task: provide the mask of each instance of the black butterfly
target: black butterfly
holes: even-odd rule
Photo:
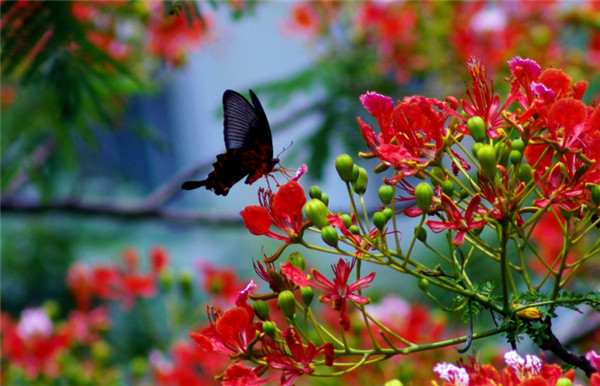
[[[260,102],[254,93],[250,90],[251,103],[240,94],[231,90],[226,90],[223,95],[224,115],[224,136],[226,148],[226,152],[217,156],[217,160],[213,165],[214,169],[204,181],[186,181],[181,188],[185,190],[192,190],[203,186],[207,189],[213,191],[218,195],[226,196],[232,186],[246,176],[245,184],[251,184],[263,176],[271,172],[279,160],[273,157],[273,149],[271,131],[266,115]]]

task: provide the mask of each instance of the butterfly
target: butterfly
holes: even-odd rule
[[[182,184],[181,189],[190,190],[202,187],[212,191],[216,194],[226,196],[232,186],[246,176],[245,184],[251,184],[263,176],[268,175],[279,161],[277,158],[273,158],[273,149],[271,131],[266,115],[259,100],[252,90],[249,90],[252,104],[242,95],[232,90],[226,90],[223,95],[224,117],[224,137],[226,149],[225,153],[217,155],[216,161],[213,165],[214,170],[210,172],[206,179],[199,181],[188,181]]]

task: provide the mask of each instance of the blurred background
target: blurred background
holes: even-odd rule
[[[317,184],[329,195],[331,210],[346,209],[345,187],[336,176],[332,160],[342,151],[354,155],[365,150],[355,119],[359,115],[368,120],[358,97],[369,89],[398,99],[415,93],[443,100],[446,96],[465,97],[466,61],[471,55],[480,57],[501,96],[507,95],[508,60],[515,56],[534,59],[542,66],[560,67],[575,80],[590,80],[585,102],[600,101],[600,3],[596,1],[406,2],[356,2],[140,1],[41,2],[20,0],[2,2],[1,168],[2,210],[2,313],[17,320],[24,309],[44,306],[55,320],[65,318],[71,308],[80,307],[67,276],[76,262],[86,267],[120,265],[123,260],[143,272],[153,271],[157,246],[168,256],[170,276],[162,275],[163,286],[179,283],[182,293],[193,291],[190,318],[175,325],[159,322],[150,340],[145,320],[164,317],[157,305],[148,305],[149,315],[121,313],[118,305],[112,305],[109,343],[121,359],[147,358],[156,347],[167,353],[172,342],[206,318],[204,311],[210,267],[233,267],[241,279],[254,275],[252,262],[272,253],[280,244],[269,239],[248,234],[238,213],[246,206],[256,204],[258,186],[266,186],[264,178],[251,186],[239,182],[225,198],[206,190],[180,191],[182,181],[203,178],[210,172],[216,155],[223,152],[222,94],[228,88],[247,94],[252,88],[262,102],[272,127],[274,155],[280,154],[281,166],[294,169],[306,163],[310,171],[300,180],[304,188]],[[404,291],[415,284],[391,279],[379,282]],[[369,207],[376,207],[376,186],[367,196]],[[145,362],[133,362],[126,374],[135,374]],[[325,267],[335,262],[305,259],[315,265]],[[423,301],[423,294],[414,294],[414,299]]]

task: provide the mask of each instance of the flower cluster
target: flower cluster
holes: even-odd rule
[[[540,3],[521,1],[508,3],[487,1],[459,2],[448,4],[437,3],[364,1],[333,5],[327,1],[301,2],[292,8],[287,30],[305,35],[313,41],[325,40],[331,43],[332,37],[345,33],[348,39],[338,43],[347,45],[349,41],[353,42],[355,51],[367,46],[367,52],[375,51],[377,60],[376,67],[379,72],[387,74],[391,72],[399,83],[405,84],[427,71],[435,71],[445,74],[455,70],[466,60],[473,55],[479,56],[493,71],[502,70],[507,57],[516,53],[534,53],[536,62],[567,67],[573,62],[592,71],[598,71],[598,62],[600,34],[585,25],[592,25],[600,12],[597,2],[591,0],[564,7],[561,2],[551,1]],[[575,46],[561,37],[561,32],[568,28],[576,28],[587,33],[589,39],[581,46]]]
[[[378,160],[375,173],[387,172],[377,193],[382,206],[370,214],[365,205],[369,174],[348,155],[339,155],[334,165],[349,194],[349,209],[331,210],[328,195],[315,185],[306,194],[296,178],[280,186],[277,191],[259,190],[259,205],[248,206],[240,212],[246,227],[253,235],[266,236],[283,243],[275,252],[253,266],[270,291],[256,294],[253,283],[240,293],[232,309],[209,308],[209,325],[190,335],[204,351],[229,355],[233,359],[221,377],[224,384],[246,383],[257,384],[276,378],[288,386],[300,375],[322,376],[330,373],[346,377],[354,369],[392,357],[410,354],[428,364],[432,362],[420,352],[463,344],[459,352],[467,351],[475,341],[491,335],[504,334],[515,349],[522,334],[528,335],[543,349],[562,354],[566,350],[552,332],[551,321],[559,307],[572,308],[575,303],[598,308],[598,293],[567,293],[570,280],[587,262],[598,256],[598,225],[600,221],[600,189],[599,168],[600,107],[583,103],[587,82],[574,82],[559,68],[542,69],[534,60],[516,57],[508,62],[510,91],[504,99],[497,94],[480,59],[472,58],[466,63],[471,79],[465,99],[448,97],[443,100],[410,95],[396,102],[390,97],[369,90],[359,98],[373,119],[356,118],[369,151],[358,154],[363,158]],[[504,356],[508,367],[501,372],[475,362],[463,367],[441,362],[434,369],[447,384],[525,384],[534,380],[554,385],[559,378],[573,379],[574,371],[563,374],[559,367],[532,356],[521,357],[513,350]],[[414,277],[425,295],[448,313],[462,312],[469,330],[452,333],[417,306],[409,306],[401,299],[389,295],[379,304],[371,304],[375,272],[362,273],[373,264],[392,269],[396,274]],[[332,279],[315,267],[307,271],[303,254],[294,251],[278,267],[276,263],[292,245],[336,256]],[[473,321],[484,308],[494,315],[494,325],[479,333]],[[421,220],[408,239],[399,219],[404,215]],[[592,375],[594,359],[572,356],[571,363]],[[428,238],[428,231],[445,234],[441,244]],[[478,274],[482,261],[490,267],[482,277]],[[313,245],[312,236],[319,235],[325,246]],[[423,258],[423,249],[432,252],[434,259]],[[353,331],[362,331],[359,339],[347,335]],[[553,289],[549,294],[542,290],[549,283]],[[454,294],[451,303],[443,294]],[[499,286],[501,297],[493,291]],[[359,352],[363,359],[352,358]],[[255,364],[248,368],[242,361]]]
[[[166,267],[168,263],[168,256],[162,248],[156,247],[150,251],[150,271],[146,273],[138,272],[139,260],[137,251],[129,248],[122,253],[122,266],[112,265],[99,265],[90,267],[83,263],[79,263],[72,266],[68,273],[67,283],[76,299],[79,309],[86,310],[90,308],[93,295],[99,298],[122,301],[122,309],[129,310],[134,305],[136,298],[141,297],[149,298],[155,296],[157,289],[157,280],[160,274]]]

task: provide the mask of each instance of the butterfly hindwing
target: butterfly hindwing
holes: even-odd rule
[[[260,102],[254,93],[250,90],[252,104],[240,94],[231,90],[226,90],[223,96],[224,112],[224,138],[227,151],[217,156],[217,160],[213,165],[214,169],[204,181],[189,181],[182,184],[182,189],[190,190],[203,186],[219,195],[227,195],[231,187],[247,175],[245,183],[250,184],[273,170],[278,160],[273,158],[272,136],[267,118]]]

